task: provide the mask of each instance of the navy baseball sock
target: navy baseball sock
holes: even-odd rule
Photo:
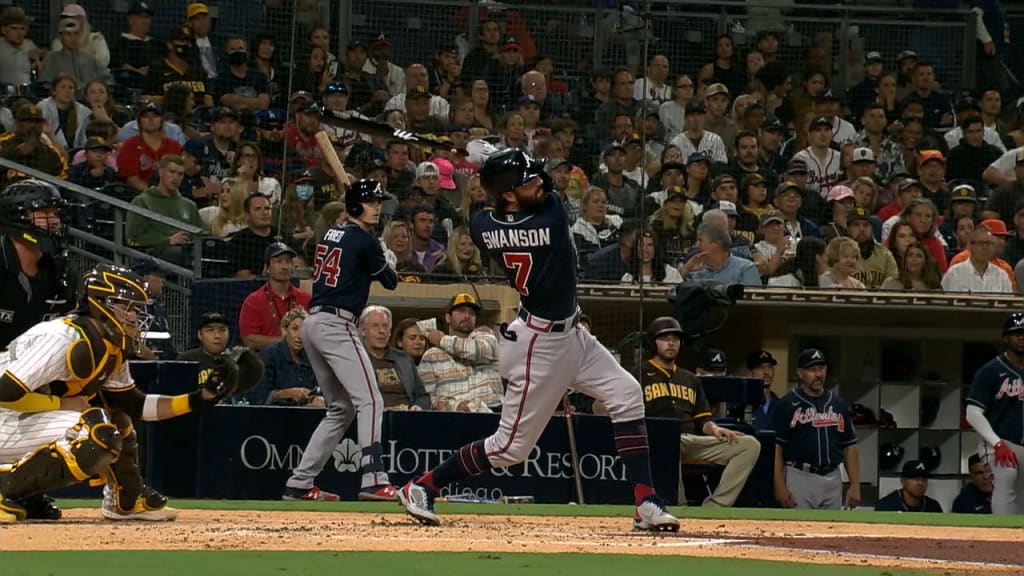
[[[440,493],[440,489],[452,483],[486,472],[492,468],[487,456],[484,446],[484,440],[478,440],[460,448],[445,461],[433,470],[416,480],[416,483],[423,485],[435,494]]]
[[[647,497],[655,494],[652,484],[647,433],[645,421],[641,419],[632,421],[613,423],[615,445],[620,458],[625,465],[627,476],[634,485],[634,493],[636,504],[639,505]]]

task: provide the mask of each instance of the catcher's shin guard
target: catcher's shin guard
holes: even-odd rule
[[[144,484],[138,462],[139,446],[130,416],[120,411],[114,411],[111,416],[112,421],[116,424],[123,439],[122,448],[118,457],[110,466],[108,472],[107,485],[104,491],[104,515],[108,517],[115,516],[120,517],[128,515],[146,515],[153,516],[152,512],[166,508],[168,501],[166,497]]]
[[[0,466],[0,493],[3,497],[0,509],[14,515],[20,520],[24,519],[26,514],[25,508],[14,501],[76,484],[104,471],[122,450],[122,439],[117,427],[112,424],[106,411],[99,408],[89,408],[81,414],[79,422],[67,431],[64,438],[42,446],[13,464]]]

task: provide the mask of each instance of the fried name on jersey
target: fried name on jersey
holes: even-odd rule
[[[837,427],[840,432],[843,432],[845,427],[842,415],[838,413],[834,410],[833,406],[829,406],[827,410],[823,412],[819,412],[816,408],[812,407],[796,409],[790,423],[790,428],[794,428],[798,425],[809,424],[816,428],[831,427]]]
[[[345,234],[345,230],[338,228],[330,228],[324,235],[321,242],[340,242]]]
[[[1008,378],[1004,378],[994,398],[998,400],[1005,398],[1015,398],[1024,401],[1024,382],[1019,378],[1012,379]]]
[[[551,235],[548,227],[533,229],[511,229],[501,228],[485,231],[481,233],[482,240],[490,251],[506,248],[520,248],[546,246],[551,244]]]

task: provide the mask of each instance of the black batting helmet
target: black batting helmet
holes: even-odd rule
[[[676,318],[669,316],[661,316],[652,321],[648,328],[646,336],[648,345],[652,351],[655,346],[655,340],[659,337],[666,334],[676,334],[682,339],[684,335],[681,325]]]
[[[942,457],[940,449],[935,446],[927,446],[920,449],[919,458],[926,468],[928,472],[933,472],[941,465]]]
[[[1004,321],[1002,329],[1002,335],[1005,336],[1012,333],[1024,331],[1024,313],[1020,312],[1013,312]]]
[[[525,184],[535,178],[540,178],[544,181],[546,190],[551,190],[551,180],[543,168],[543,163],[534,159],[521,149],[516,148],[502,151],[489,157],[480,168],[479,173],[481,186],[493,200],[499,200],[503,194]]]
[[[375,180],[366,179],[362,179],[349,186],[345,196],[345,203],[347,212],[354,217],[359,217],[363,211],[362,203],[375,199],[382,201],[390,197],[381,183]]]
[[[903,458],[905,453],[903,446],[892,443],[885,443],[879,446],[879,467],[886,470],[895,470]]]
[[[44,181],[36,179],[24,179],[8,185],[0,194],[0,227],[5,231],[17,231],[22,233],[25,239],[35,243],[46,253],[55,253],[55,240],[65,236],[68,217],[67,204],[56,187]],[[60,226],[55,230],[38,228],[33,221],[31,211],[46,208],[56,208]]]

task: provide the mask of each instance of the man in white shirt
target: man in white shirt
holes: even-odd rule
[[[405,71],[405,82],[410,86],[428,86],[428,71],[424,65],[416,63],[408,66]],[[450,106],[446,99],[433,93],[430,97],[429,110],[429,115],[448,119]],[[386,104],[384,110],[400,110],[405,112],[406,108],[405,104],[406,96],[406,92],[402,92],[392,97]]]
[[[979,226],[972,233],[969,243],[970,255],[968,259],[950,267],[942,279],[942,289],[947,292],[996,293],[1013,294],[1013,289],[1011,281],[1007,273],[990,262],[996,251],[996,241],[991,232],[983,226]]]
[[[641,101],[648,101],[660,104],[672,99],[672,86],[665,81],[669,78],[669,61],[664,54],[656,53],[651,56],[646,71],[646,77],[636,80],[634,88],[634,99]]]
[[[806,190],[818,192],[822,198],[826,197],[831,186],[842,180],[841,153],[830,147],[833,140],[833,119],[825,116],[819,116],[812,119],[809,128],[808,138],[809,146],[794,155],[794,160],[799,159],[804,161],[808,169],[808,177],[806,185]]]
[[[853,139],[857,136],[857,131],[851,123],[842,118],[841,112],[842,106],[841,98],[833,93],[830,89],[826,89],[815,95],[814,102],[814,113],[818,116],[823,116],[831,120],[832,136],[832,142],[837,145],[841,145]]]
[[[1009,150],[985,169],[982,176],[984,181],[991,186],[994,187],[1015,182],[1016,180],[1015,168],[1020,161],[1024,160],[1024,147],[1017,147]]]
[[[685,107],[685,117],[686,127],[684,131],[669,142],[681,150],[683,158],[688,159],[694,152],[704,152],[716,163],[727,164],[728,160],[723,140],[718,135],[704,129],[706,121],[706,112],[704,104],[699,101],[692,101]]]
[[[186,9],[189,28],[192,30],[194,40],[199,56],[199,60],[209,80],[214,80],[218,76],[217,53],[210,40],[209,33],[212,27],[208,7],[203,3],[193,3],[188,5]]]
[[[391,61],[391,42],[383,33],[369,42],[370,56],[364,64],[363,71],[371,75],[375,75],[386,84],[388,90],[393,96],[406,93],[406,83],[405,72]],[[427,81],[421,85],[428,86]]]
[[[961,127],[967,118],[973,116],[981,116],[982,112],[979,102],[972,98],[964,98],[956,104],[955,109],[957,120],[957,125],[945,133],[944,138],[950,150],[961,144],[960,141],[963,137],[963,131]],[[1007,149],[997,131],[993,128],[988,126],[984,126],[984,141],[995,146],[1005,153]]]

